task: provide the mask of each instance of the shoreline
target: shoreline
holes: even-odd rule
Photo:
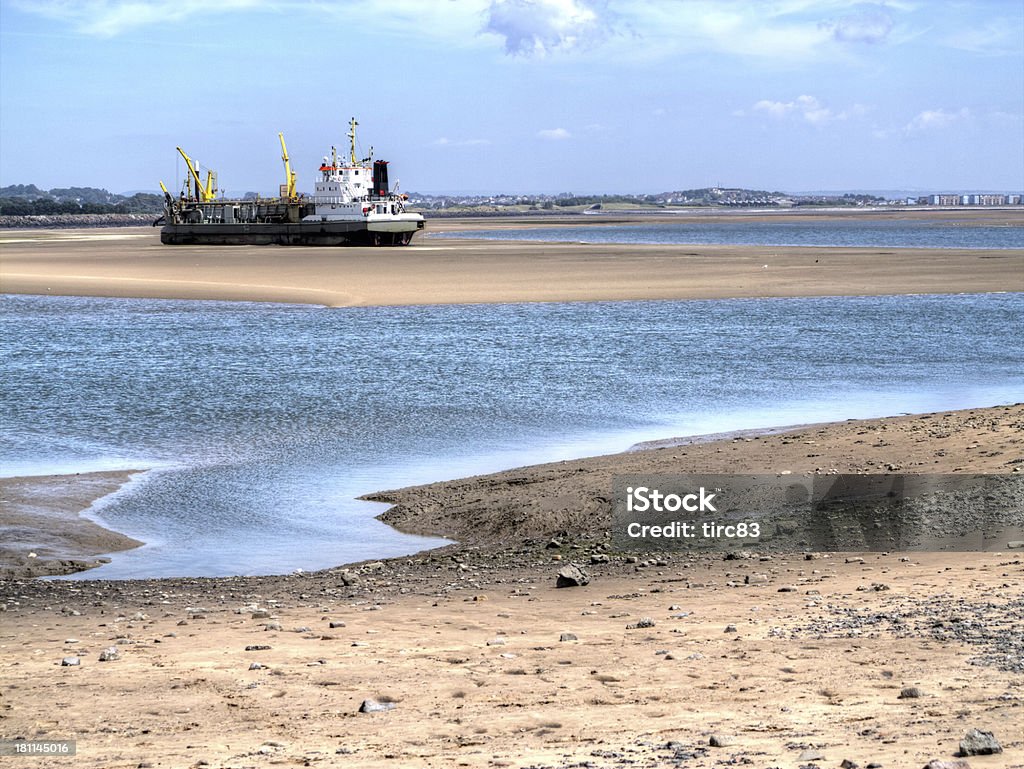
[[[158,232],[137,229],[0,231],[0,283],[5,293],[16,294],[281,302],[337,307],[539,302],[609,301],[1024,292],[1024,251],[1017,249],[971,249],[597,244],[530,242],[445,238],[444,233],[461,230],[636,222],[627,216],[608,215],[580,217],[508,217],[435,220],[429,232],[437,237],[417,239],[408,247],[386,249],[249,246],[217,247],[160,245]],[[1005,220],[1015,227],[1024,216],[1022,212],[943,212],[942,216],[984,222]],[[900,212],[903,218],[935,220],[936,212]],[[716,217],[705,214],[691,217],[701,222]],[[686,217],[668,216],[667,221],[684,221]],[[659,220],[653,216],[637,224]]]
[[[1003,473],[1019,472],[1024,463],[1024,403],[942,412],[748,429],[705,435],[671,437],[637,444],[617,453],[520,467],[487,474],[363,494],[359,499],[392,505],[376,517],[401,533],[443,537],[457,541],[441,550],[492,547],[509,539],[539,539],[571,536],[594,542],[605,536],[610,525],[610,492],[614,474],[669,474],[686,472],[755,473]],[[120,490],[141,470],[0,479],[4,507],[0,515],[0,531],[6,534],[0,553],[0,580],[76,573],[107,562],[94,558],[144,544],[82,516],[97,501]],[[867,445],[858,435],[889,433],[878,446]],[[968,453],[984,443],[991,444],[986,452]],[[828,446],[827,450],[807,452],[807,446]]]

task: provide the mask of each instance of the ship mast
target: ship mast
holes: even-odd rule
[[[356,126],[359,124],[353,116],[350,121],[350,130],[347,135],[350,140],[350,161],[352,166],[356,166]]]

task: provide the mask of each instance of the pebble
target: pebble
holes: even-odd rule
[[[263,665],[257,662],[252,662],[249,667],[249,670],[258,670],[263,669]]]
[[[913,699],[922,697],[923,693],[918,687],[904,687],[899,694],[899,699]]]
[[[655,627],[655,621],[649,617],[643,617],[635,623],[629,624],[626,627],[627,630],[638,629],[642,629]]]
[[[727,735],[712,734],[709,739],[709,745],[712,747],[726,747],[734,745],[737,741],[735,736]]]
[[[395,708],[397,706],[392,702],[381,702],[371,699],[365,699],[360,706],[358,712],[363,713],[384,712]]]
[[[1002,752],[1002,747],[992,732],[984,731],[974,728],[967,732],[964,738],[960,742],[960,756],[988,755],[997,754]]]
[[[825,756],[821,751],[814,749],[805,749],[798,757],[797,761],[816,761],[825,760]]]
[[[80,666],[80,658],[73,656],[62,658],[61,665],[64,666]]]
[[[562,568],[557,574],[556,587],[559,588],[582,586],[589,584],[590,578],[586,571],[574,564]]]
[[[729,624],[724,628],[723,632],[728,633],[737,633],[739,628],[734,624]]]
[[[245,647],[245,651],[261,651],[270,650],[272,646],[266,645],[249,645]]]
[[[116,646],[112,646],[103,650],[99,655],[99,662],[114,661],[120,659],[119,651]]]
[[[965,761],[961,760],[949,761],[935,759],[926,764],[924,769],[970,769],[970,765]]]
[[[575,634],[566,632],[567,633],[561,633],[559,640],[561,642],[575,641],[579,639]]]
[[[333,621],[329,622],[329,629],[343,628],[346,627],[346,623],[342,621]]]

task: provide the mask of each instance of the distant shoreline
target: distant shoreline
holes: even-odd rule
[[[410,208],[423,214],[429,220],[457,221],[465,219],[474,222],[463,228],[473,228],[477,219],[525,219],[527,223],[565,219],[588,223],[595,219],[619,219],[641,223],[660,218],[672,221],[713,217],[769,217],[783,219],[791,217],[876,217],[902,219],[921,218],[947,218],[952,214],[957,218],[986,219],[1012,213],[1024,214],[1024,205],[991,206],[822,206],[775,207],[741,206],[691,206],[635,208],[610,208],[574,210],[556,209],[521,210],[501,207],[459,208],[455,210]],[[0,231],[124,227],[151,227],[159,216],[159,212],[128,214],[86,214],[0,215]]]

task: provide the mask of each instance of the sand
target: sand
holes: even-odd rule
[[[1024,252],[1016,250],[904,249],[599,244],[498,242],[419,236],[406,248],[220,247],[163,246],[154,227],[95,230],[0,231],[0,286],[5,293],[267,301],[343,306],[623,300],[979,292],[1024,290]],[[561,217],[430,219],[427,231],[441,236],[452,230],[638,222],[634,217]],[[955,212],[957,223],[1024,227],[1024,211]],[[947,220],[950,212],[907,212],[900,216]],[[701,220],[716,216],[765,216],[735,212],[689,216]],[[798,215],[774,216],[786,222]],[[817,215],[831,218],[847,215],[826,213]]]
[[[753,435],[535,467],[386,494],[402,501],[394,520],[436,531],[474,531],[466,542],[412,557],[281,577],[100,582],[0,580],[0,715],[5,737],[77,739],[76,767],[140,766],[578,767],[676,766],[837,767],[843,762],[919,768],[932,759],[951,760],[971,727],[995,733],[1004,753],[968,759],[970,767],[1024,767],[1021,708],[1024,704],[1024,550],[978,553],[761,554],[729,561],[718,556],[626,556],[608,548],[601,518],[557,515],[598,490],[613,471],[687,466],[705,471],[871,469],[883,463],[903,471],[1012,472],[1024,463],[1024,405],[804,427],[789,433]],[[555,573],[569,561],[584,565],[592,580],[584,587],[556,589]],[[359,713],[365,699],[384,704],[380,712]],[[113,646],[119,659],[100,662],[100,654]],[[522,527],[508,517],[515,509],[526,518]]]

